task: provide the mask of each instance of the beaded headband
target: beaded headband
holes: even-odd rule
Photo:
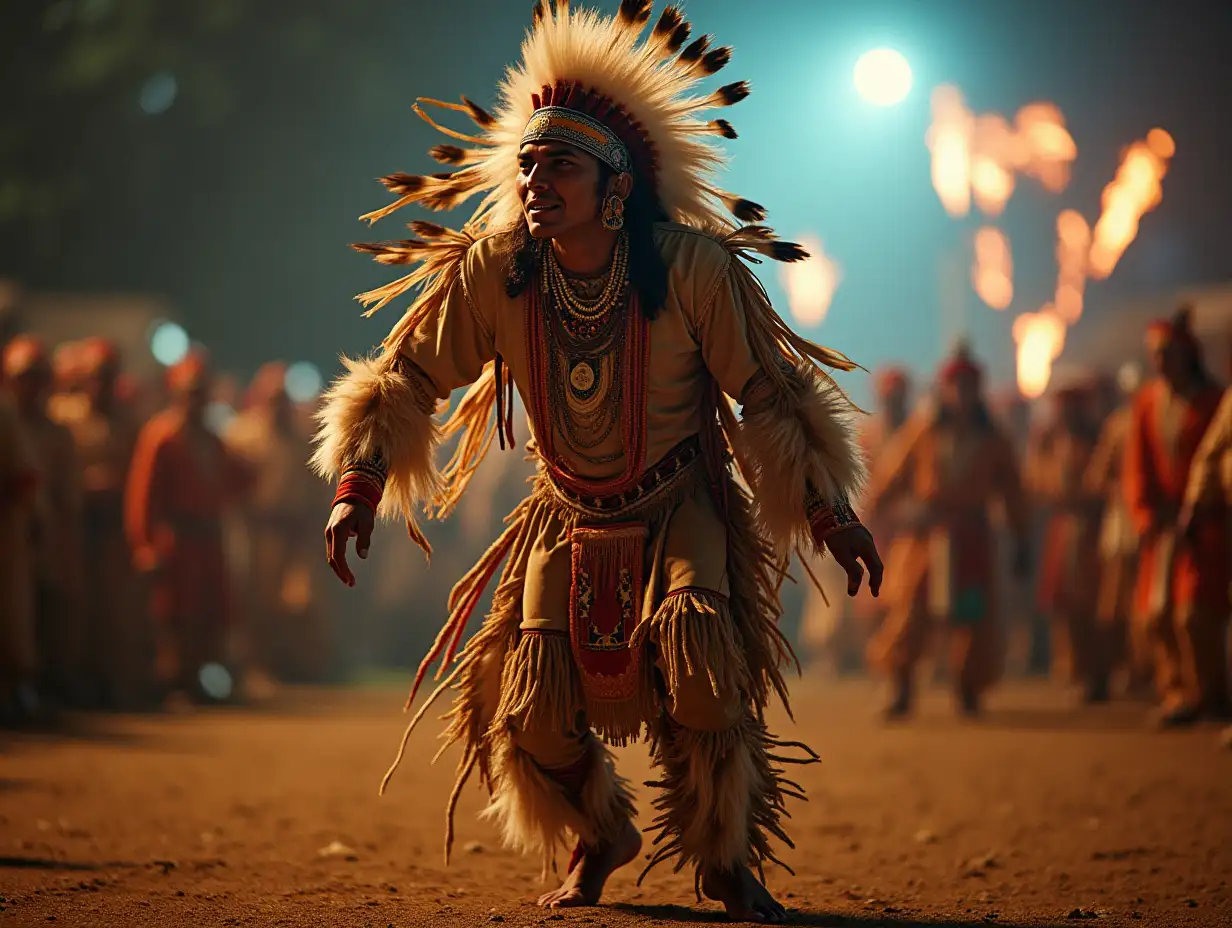
[[[631,162],[629,151],[621,140],[604,124],[579,111],[559,106],[546,106],[536,110],[527,124],[523,133],[521,144],[549,141],[557,141],[576,147],[597,158],[619,174],[630,170]]]

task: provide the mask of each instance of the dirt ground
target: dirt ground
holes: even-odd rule
[[[482,799],[478,786],[467,790],[459,812],[457,855],[447,870],[441,860],[443,810],[453,773],[450,761],[428,767],[436,731],[430,725],[414,740],[404,767],[383,800],[375,793],[403,725],[398,690],[293,692],[267,710],[221,710],[180,717],[82,719],[65,733],[7,736],[0,763],[0,926],[19,925],[403,926],[586,924],[588,928],[711,923],[721,919],[716,905],[693,901],[691,878],[656,869],[639,889],[634,867],[613,877],[603,907],[550,913],[537,908],[538,863],[502,851],[476,814]],[[929,694],[915,723],[887,729],[874,715],[881,694],[869,683],[804,681],[796,686],[797,725],[778,728],[815,746],[826,762],[797,770],[812,800],[793,809],[796,849],[784,855],[798,875],[769,871],[770,888],[791,908],[791,923],[801,925],[1046,925],[1090,919],[1107,925],[1232,925],[1232,755],[1212,728],[1163,735],[1143,729],[1141,706],[1072,710],[1069,695],[1049,685],[1014,685],[995,695],[986,718],[974,724],[954,720],[945,693]],[[644,747],[621,750],[622,772],[640,784],[648,772]]]

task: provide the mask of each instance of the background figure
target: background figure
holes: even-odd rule
[[[1105,702],[1108,697],[1108,665],[1107,648],[1096,615],[1098,583],[1101,496],[1088,488],[1083,479],[1097,441],[1098,427],[1094,417],[1094,391],[1091,383],[1070,383],[1055,390],[1053,419],[1034,437],[1024,469],[1024,480],[1038,507],[1048,511],[1038,586],[1038,602],[1052,623],[1052,673],[1065,675],[1070,682],[1082,685],[1085,702]]]
[[[84,675],[85,639],[81,592],[81,523],[82,519],[80,473],[71,432],[48,416],[48,404],[54,380],[49,354],[42,342],[30,336],[17,336],[4,349],[2,371],[5,385],[11,394],[32,449],[39,476],[34,523],[35,593],[35,620],[44,695],[61,704],[80,705],[85,701]]]
[[[1153,676],[1151,647],[1141,623],[1131,621],[1134,588],[1137,577],[1139,538],[1127,503],[1124,482],[1124,462],[1132,418],[1132,398],[1141,385],[1141,370],[1136,364],[1128,363],[1121,368],[1112,386],[1119,390],[1125,401],[1116,406],[1120,397],[1110,396],[1107,413],[1084,479],[1088,491],[1103,497],[1104,505],[1100,534],[1099,590],[1096,613],[1108,651],[1110,667],[1123,669],[1127,691],[1133,695],[1151,691]]]
[[[1016,576],[1014,562],[1015,550],[1013,531],[1000,500],[992,503],[992,517],[998,544],[998,572],[999,596],[1008,638],[1006,658],[1015,671],[1031,676],[1049,675],[1052,657],[1051,632],[1048,618],[1039,608],[1030,586],[1031,576]],[[989,395],[989,405],[995,421],[1011,443],[1016,461],[1025,461],[1036,431],[1032,421],[1032,404],[1014,384]],[[1032,508],[1027,515],[1031,550],[1038,550],[1044,541],[1045,521],[1041,513]]]
[[[1203,716],[1222,717],[1227,715],[1226,629],[1229,573],[1226,510],[1217,505],[1196,514],[1185,539],[1179,537],[1176,529],[1194,455],[1213,418],[1222,393],[1206,371],[1200,348],[1191,330],[1189,309],[1183,306],[1171,320],[1154,322],[1147,330],[1147,343],[1158,374],[1135,396],[1125,466],[1126,497],[1143,540],[1135,603],[1138,618],[1153,644],[1157,692],[1163,705],[1157,721],[1165,726],[1190,724]]]
[[[206,357],[195,350],[168,372],[168,384],[173,396],[172,405],[149,421],[140,432],[126,490],[125,524],[137,567],[150,577],[156,644],[156,672],[173,707],[191,699],[216,698],[225,694],[205,692],[198,676],[204,664],[224,662],[230,613],[222,518],[224,511],[238,499],[245,486],[245,476],[237,463],[206,425],[203,417],[210,392],[211,373]]]
[[[869,646],[870,662],[893,680],[894,695],[886,714],[891,718],[906,716],[912,709],[915,669],[926,649],[934,618],[947,622],[951,648],[951,670],[958,706],[965,715],[979,712],[982,694],[1000,678],[1004,646],[996,608],[996,550],[988,509],[995,499],[1003,502],[1016,542],[1015,564],[1021,574],[1027,567],[1026,509],[1011,444],[992,420],[982,398],[982,371],[962,346],[941,369],[939,405],[919,410],[874,464],[865,503],[873,514],[902,487],[908,488],[917,505],[913,529],[897,567],[900,573],[887,588],[889,612],[879,633]]]
[[[72,432],[82,473],[83,501],[84,601],[86,642],[84,670],[94,696],[103,708],[136,709],[149,694],[150,632],[147,615],[140,601],[131,553],[124,533],[123,494],[137,436],[137,424],[117,399],[116,387],[121,367],[118,347],[107,339],[93,338],[72,346],[70,374],[56,410],[59,420]]]
[[[876,632],[885,614],[885,595],[875,599],[865,587],[853,599],[844,595],[845,574],[831,559],[812,556],[805,552],[809,559],[808,568],[819,580],[825,595],[805,578],[801,578],[804,594],[801,640],[807,652],[818,657],[839,674],[859,673],[865,669],[865,653],[870,636]],[[891,366],[878,370],[872,379],[877,403],[876,413],[862,421],[860,442],[867,461],[875,462],[908,419],[910,389],[909,375],[903,367]],[[886,554],[887,582],[893,584],[897,563],[906,547],[895,544],[911,504],[909,492],[900,488],[896,495],[881,501],[878,512],[869,514],[866,524]]]
[[[38,475],[34,452],[25,434],[15,406],[7,392],[0,389],[0,725],[27,721],[38,713],[39,703],[37,683],[38,659],[34,612],[35,568],[31,545]]]
[[[317,514],[328,501],[327,493],[305,465],[311,451],[309,434],[301,431],[285,388],[286,366],[272,361],[258,371],[250,386],[243,411],[232,420],[224,435],[225,446],[245,465],[253,480],[240,511],[248,554],[243,572],[248,658],[255,670],[289,682],[320,682],[325,676],[329,658],[325,619],[313,581],[321,554]]]

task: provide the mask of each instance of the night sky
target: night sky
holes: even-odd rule
[[[996,314],[969,295],[970,331],[1000,381],[1012,378],[1011,314],[1039,308],[1055,284],[1055,216],[1065,206],[1097,219],[1100,191],[1114,176],[1120,150],[1158,124],[1178,143],[1160,206],[1148,216],[1110,281],[1089,286],[1084,326],[1114,317],[1119,300],[1232,278],[1230,145],[1232,18],[1228,5],[1115,1],[983,2],[797,0],[771,3],[693,0],[685,9],[695,28],[736,49],[722,80],[749,79],[754,95],[725,114],[739,130],[727,187],[770,207],[770,222],[786,237],[815,234],[844,270],[827,322],[809,334],[870,366],[896,359],[930,370],[943,348],[938,330],[938,262],[962,246],[978,222],[947,217],[929,183],[928,92],[940,82],[956,83],[974,111],[1012,115],[1023,104],[1042,99],[1059,105],[1079,148],[1072,184],[1057,197],[1024,178],[999,223],[1014,246],[1016,295],[1009,313]],[[223,364],[246,374],[267,357],[305,358],[332,372],[336,353],[364,351],[395,321],[395,306],[364,322],[350,296],[390,276],[347,248],[349,241],[400,237],[402,212],[368,232],[354,217],[387,201],[375,178],[394,171],[431,172],[426,149],[440,139],[409,111],[415,95],[494,102],[494,87],[529,21],[529,1],[453,0],[448,3],[393,2],[293,64],[237,59],[239,87],[230,118],[211,127],[177,117],[176,104],[161,116],[132,115],[114,137],[96,127],[80,143],[80,157],[98,163],[87,202],[58,232],[56,260],[33,261],[19,249],[0,256],[0,270],[26,279],[32,288],[155,292],[168,296],[193,336],[210,346]],[[849,75],[859,53],[886,44],[902,50],[916,71],[914,91],[900,107],[877,111],[857,99]],[[762,273],[774,297],[783,294],[774,268]],[[158,137],[155,157],[144,143]],[[120,144],[119,158],[101,156]]]

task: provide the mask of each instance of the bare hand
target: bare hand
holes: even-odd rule
[[[824,542],[838,565],[844,569],[848,578],[848,595],[853,597],[859,592],[866,567],[869,575],[869,589],[874,597],[879,596],[883,575],[883,566],[871,533],[862,525],[855,525],[830,535]]]
[[[362,504],[339,502],[332,510],[325,531],[327,560],[331,568],[341,581],[349,587],[356,586],[356,580],[347,562],[346,557],[348,542],[351,537],[356,537],[356,552],[360,558],[367,558],[376,516],[369,507]]]

